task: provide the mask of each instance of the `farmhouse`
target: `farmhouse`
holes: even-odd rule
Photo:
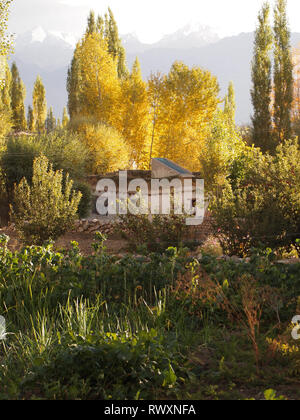
[[[93,197],[89,219],[93,221],[97,219],[103,223],[109,223],[116,217],[106,214],[99,214],[97,207],[97,203],[102,196],[107,192],[107,184],[112,182],[115,186],[116,197],[120,203],[122,191],[126,189],[126,200],[131,199],[136,195],[139,188],[143,200],[148,203],[149,209],[149,213],[153,213],[153,201],[156,205],[157,213],[164,213],[166,203],[174,207],[174,192],[184,188],[184,193],[181,198],[186,210],[192,211],[195,206],[196,200],[196,187],[197,183],[201,178],[200,173],[195,172],[193,173],[182,167],[176,163],[166,158],[156,158],[152,160],[151,170],[138,170],[118,171],[101,176],[90,176],[88,180],[92,193]],[[206,210],[204,221],[200,226],[194,226],[189,229],[189,234],[192,239],[200,239],[207,237],[211,230],[209,214]],[[207,202],[204,207],[207,208]],[[157,188],[154,188],[154,183]]]

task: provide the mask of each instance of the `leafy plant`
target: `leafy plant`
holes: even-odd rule
[[[32,186],[30,186],[25,178],[15,187],[14,202],[12,209],[12,217],[20,234],[25,243],[33,244],[41,244],[50,239],[54,240],[67,231],[75,220],[78,207],[81,197],[81,193],[72,192],[72,188],[73,182],[69,180],[69,175],[66,176],[65,182],[63,182],[63,172],[59,171],[55,172],[45,156],[41,156],[34,161],[33,168]]]
[[[148,251],[162,251],[171,246],[181,246],[184,240],[184,236],[186,232],[186,228],[185,217],[181,215],[155,215],[151,217],[142,214],[138,215],[129,213],[126,215],[120,215],[119,220],[116,224],[116,231],[120,233],[128,240],[133,250],[141,249],[144,245]]]
[[[256,149],[249,149],[242,158],[238,158],[233,164],[231,175],[221,194],[215,197],[211,205],[213,214],[215,234],[219,239],[224,250],[229,254],[243,257],[249,254],[252,247],[259,247],[262,243],[266,247],[275,248],[297,246],[300,230],[300,204],[299,200],[300,170],[300,149],[297,141],[289,141],[277,147],[275,156],[263,155]]]

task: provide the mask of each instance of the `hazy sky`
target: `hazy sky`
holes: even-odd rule
[[[74,33],[79,36],[85,28],[88,11],[92,8],[98,13],[103,14],[109,5],[112,8],[122,34],[131,33],[136,33],[141,41],[150,43],[158,40],[165,34],[171,33],[191,22],[211,26],[221,36],[233,35],[242,32],[249,32],[255,29],[258,13],[264,0],[108,0],[14,0],[8,28],[15,33],[21,33],[40,25],[49,30],[57,30]],[[292,31],[300,32],[300,0],[288,0],[289,23]],[[275,0],[270,3],[274,4]]]

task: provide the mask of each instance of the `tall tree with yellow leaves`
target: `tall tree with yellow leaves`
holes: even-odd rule
[[[164,86],[162,94],[162,103],[161,116],[163,124],[160,135],[159,146],[159,152],[161,156],[174,160],[192,170],[199,168],[199,162],[198,157],[209,129],[209,124],[212,120],[218,104],[220,102],[218,98],[219,88],[216,78],[212,76],[210,72],[205,71],[198,67],[189,68],[189,67],[180,62],[175,62],[164,82]]]
[[[123,115],[120,130],[128,146],[130,158],[130,165],[136,164],[139,168],[146,167],[148,162],[147,149],[147,144],[149,120],[149,106],[147,90],[147,86],[142,77],[139,60],[136,57],[130,76],[123,81],[122,86],[122,91]]]
[[[87,35],[79,44],[76,50],[74,59],[80,63],[80,77],[81,81],[80,86],[80,113],[81,117],[94,118],[97,122],[108,124],[114,126],[119,126],[121,116],[119,110],[120,88],[120,82],[118,76],[117,67],[116,63],[107,51],[107,47],[106,42],[102,40],[100,34],[96,33],[91,35]]]
[[[148,169],[152,168],[151,167],[151,162],[153,157],[159,157],[159,141],[160,131],[163,121],[161,116],[162,112],[164,85],[165,76],[162,73],[158,72],[156,73],[152,73],[148,81],[148,91],[149,113],[150,117],[149,134],[149,144],[148,165]]]
[[[67,110],[66,106],[65,108],[64,106],[62,120],[62,124],[63,128],[67,128],[69,123],[69,118]]]

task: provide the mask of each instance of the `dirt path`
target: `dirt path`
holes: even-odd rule
[[[94,233],[73,233],[71,232],[66,234],[55,242],[55,249],[70,249],[70,245],[71,241],[75,241],[79,243],[79,247],[81,251],[84,255],[91,255],[93,251],[91,244],[92,245],[94,238]],[[116,254],[121,253],[126,251],[127,241],[119,238],[115,236],[107,239],[105,244],[107,248],[108,252]],[[0,234],[5,234],[9,236],[10,240],[8,246],[13,251],[18,250],[22,248],[22,244],[18,236],[17,232],[9,230],[11,229],[2,228],[0,230]]]

